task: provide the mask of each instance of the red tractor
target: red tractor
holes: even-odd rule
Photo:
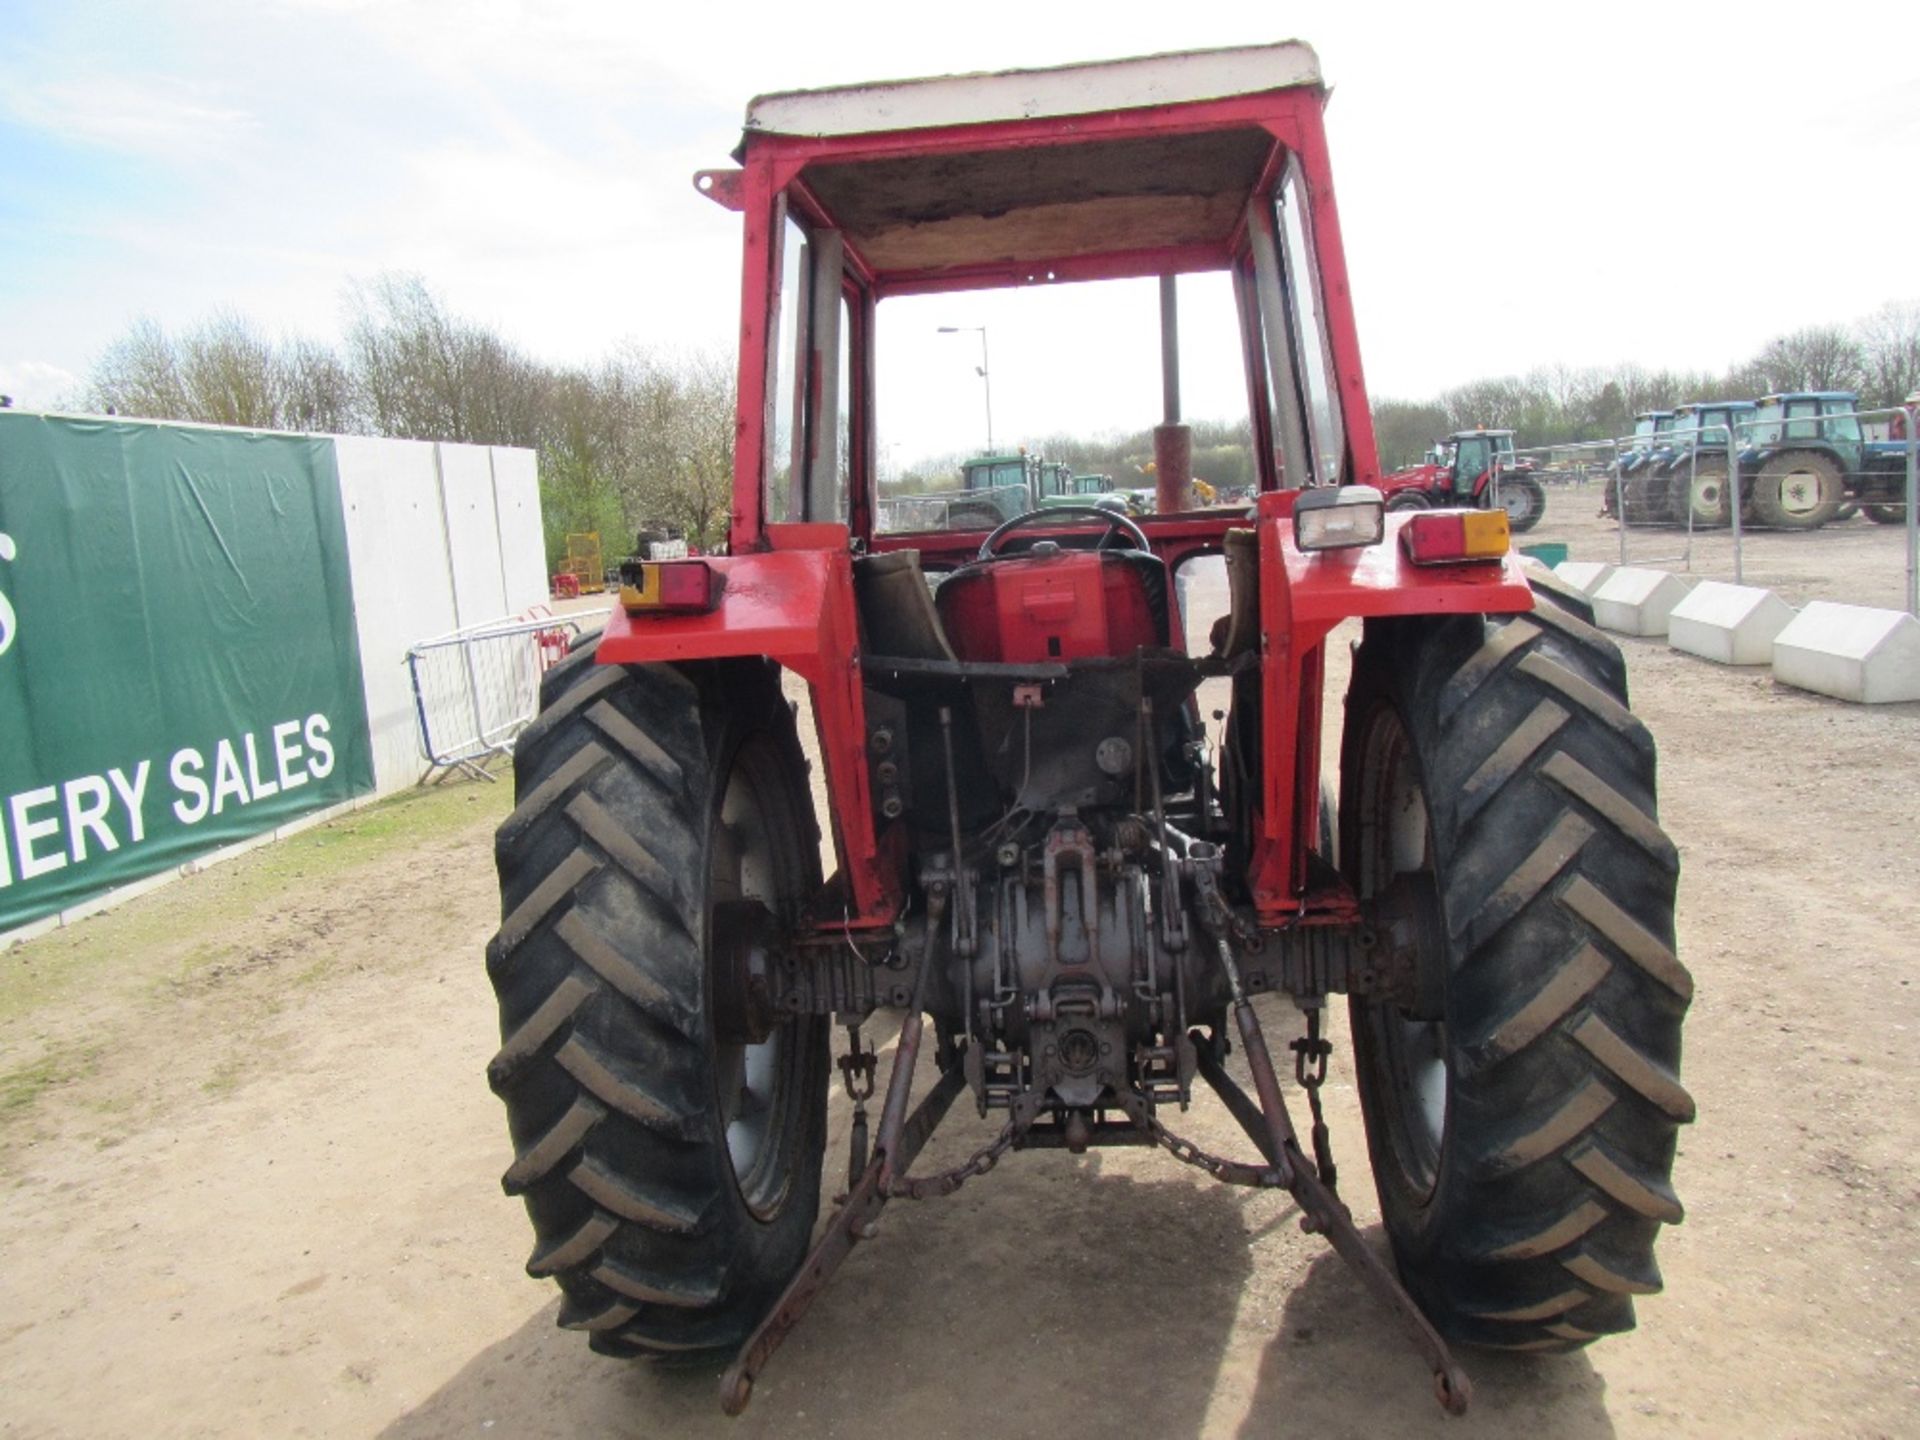
[[[503,1184],[524,1199],[536,1238],[528,1270],[561,1286],[559,1321],[613,1356],[717,1356],[728,1412],[887,1204],[945,1196],[1015,1152],[1153,1145],[1225,1184],[1284,1189],[1406,1329],[1451,1411],[1470,1393],[1448,1343],[1561,1351],[1633,1325],[1635,1298],[1659,1289],[1655,1235],[1682,1214],[1669,1182],[1677,1126],[1694,1114],[1677,1074],[1690,982],[1673,949],[1677,853],[1657,823],[1653,741],[1628,708],[1624,662],[1576,594],[1519,563],[1502,511],[1435,508],[1386,516],[1322,122],[1327,96],[1313,51],[1289,44],[761,97],[750,105],[737,169],[702,172],[697,188],[741,216],[744,244],[734,501],[726,550],[703,559],[629,561],[604,635],[553,670],[515,756],[517,805],[496,840],[504,919],[486,954],[504,1037],[487,1073],[506,1106],[514,1154]],[[1251,509],[1129,515],[1064,505],[1013,517],[988,532],[876,533],[880,403],[904,390],[876,367],[876,330],[931,293],[1120,283],[1162,289],[1161,334],[1137,348],[1178,418],[1176,277],[1203,277],[1237,318],[1260,490]],[[1330,1061],[1325,1007],[1342,994],[1392,1267],[1362,1241],[1339,1192],[1319,1095]],[[1338,764],[1337,834],[1322,777],[1321,723],[1329,638],[1358,621]],[[970,1159],[927,1174],[914,1161],[961,1094],[990,1122]],[[829,1088],[837,1073],[853,1106],[844,1194],[819,1224]],[[1241,1156],[1208,1154],[1178,1131],[1198,1080],[1247,1135]],[[829,806],[816,814],[799,724],[782,679],[808,694]],[[1264,1028],[1292,1027],[1290,1074],[1311,1119],[1296,1129]],[[1209,634],[1183,567],[1212,563],[1226,578]],[[884,1081],[868,1027],[897,1016],[898,1043]],[[1199,687],[1220,698],[1225,725],[1203,729]],[[922,1049],[939,1078],[914,1095]]]
[[[1515,533],[1531,531],[1544,515],[1546,496],[1531,460],[1514,460],[1513,431],[1480,429],[1455,433],[1430,453],[1427,461],[1387,475],[1380,483],[1390,511],[1462,504],[1485,508],[1495,503],[1495,493]]]

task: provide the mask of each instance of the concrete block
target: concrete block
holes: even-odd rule
[[[1691,588],[1687,581],[1668,572],[1634,567],[1619,567],[1592,594],[1596,624],[1620,634],[1647,637],[1664,637],[1667,633],[1670,613]]]
[[[1902,612],[1828,602],[1812,602],[1777,635],[1774,642],[1773,671],[1775,678],[1785,684],[1857,703],[1878,703],[1920,700],[1920,621]]]
[[[1616,570],[1617,566],[1609,562],[1577,561],[1568,560],[1554,567],[1556,574],[1563,580],[1590,597]]]
[[[1668,638],[1672,648],[1726,665],[1763,665],[1771,662],[1775,637],[1794,618],[1795,610],[1770,590],[1705,580],[1695,587],[1669,613]]]

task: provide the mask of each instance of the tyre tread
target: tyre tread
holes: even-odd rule
[[[802,1257],[816,1211],[827,1063],[821,1026],[818,1057],[809,1061],[790,1197],[775,1224],[753,1220],[737,1192],[713,1098],[702,914],[708,823],[718,757],[758,736],[760,773],[781,772],[802,892],[817,884],[816,837],[791,710],[781,701],[775,667],[758,660],[706,667],[697,681],[675,667],[599,665],[585,646],[542,677],[542,713],[520,734],[515,753],[517,803],[495,836],[504,919],[487,949],[487,969],[499,999],[502,1041],[486,1072],[505,1103],[515,1150],[502,1187],[524,1198],[536,1235],[528,1275],[558,1281],[565,1297],[558,1323],[586,1332],[598,1352],[657,1357],[739,1344]]]
[[[1404,1280],[1442,1332],[1462,1341],[1515,1350],[1566,1350],[1634,1325],[1633,1300],[1660,1288],[1651,1246],[1660,1226],[1684,1217],[1669,1180],[1676,1126],[1694,1119],[1695,1103],[1679,1080],[1679,1026],[1694,986],[1673,948],[1672,909],[1680,856],[1658,821],[1652,736],[1628,707],[1624,657],[1592,623],[1590,604],[1555,578],[1532,575],[1536,606],[1524,616],[1392,622],[1371,627],[1357,659],[1349,741],[1374,702],[1399,707],[1420,761],[1435,844],[1448,859],[1436,876],[1453,955],[1448,1017],[1454,1040],[1457,1097],[1438,1207],[1449,1206],[1440,1229],[1418,1241],[1398,1231],[1385,1188],[1381,1199]],[[1392,1161],[1379,1145],[1364,1071],[1362,1092],[1377,1175]]]

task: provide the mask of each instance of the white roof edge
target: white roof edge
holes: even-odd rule
[[[1292,41],[1275,44],[1180,52],[1043,69],[988,72],[763,95],[748,104],[746,131],[823,137],[1096,113],[1216,99],[1322,83],[1318,57],[1307,43]]]

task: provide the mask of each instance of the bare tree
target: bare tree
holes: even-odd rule
[[[1391,470],[1418,462],[1428,448],[1445,435],[1451,428],[1449,412],[1443,407],[1435,403],[1382,400],[1373,405],[1373,416],[1380,462],[1385,469]]]
[[[176,338],[148,318],[139,321],[106,351],[93,370],[85,401],[94,408],[127,415],[256,428],[339,430],[353,428],[351,388],[346,370],[330,349],[306,339],[271,342],[235,313],[218,311],[210,320]]]
[[[284,424],[306,431],[325,433],[353,433],[364,428],[355,406],[354,378],[336,352],[324,345],[307,339],[294,339],[283,345],[278,356],[279,410]]]
[[[724,535],[731,498],[735,420],[734,374],[730,358],[709,352],[674,355],[630,349],[600,371],[599,380],[610,424],[606,455],[629,517],[637,523],[667,525],[683,531],[691,542],[705,546],[716,544]]]
[[[1901,404],[1908,395],[1920,390],[1920,301],[1889,302],[1860,323],[1857,328],[1862,354],[1862,407],[1879,408]]]
[[[1525,384],[1516,378],[1509,376],[1474,381],[1448,390],[1441,395],[1439,402],[1446,413],[1449,431],[1477,428],[1518,428],[1529,397]]]
[[[234,312],[222,311],[178,342],[180,368],[192,418],[202,422],[256,428],[274,428],[282,423],[279,404],[280,380],[274,347]]]
[[[1813,326],[1770,340],[1753,363],[1755,371],[1766,380],[1765,391],[1795,391],[1860,390],[1864,377],[1864,355],[1860,343],[1846,329],[1836,326]]]
[[[87,401],[131,415],[318,431],[345,431],[538,448],[548,550],[556,562],[573,530],[598,530],[609,554],[620,554],[641,526],[670,526],[704,547],[724,539],[731,501],[735,424],[734,370],[729,356],[628,347],[593,367],[557,367],[534,360],[490,328],[455,314],[418,276],[388,273],[350,291],[345,353],[300,337],[270,342],[241,317],[225,311],[177,337],[144,319],[105,352],[90,377]],[[1523,377],[1488,377],[1453,387],[1432,401],[1376,401],[1374,415],[1381,461],[1389,467],[1410,463],[1437,437],[1482,425],[1515,429],[1526,447],[1622,435],[1636,413],[1689,401],[1750,397],[1784,389],[1858,389],[1867,407],[1896,402],[1920,385],[1920,301],[1889,304],[1852,327],[1818,326],[1777,337],[1749,360],[1723,374],[1648,369],[1631,364],[1605,368],[1540,367]],[[1084,472],[1112,474],[1127,484],[1151,454],[1151,436],[1143,432],[1050,436],[1043,453]],[[1216,484],[1251,478],[1251,436],[1245,421],[1195,429],[1196,455]],[[914,486],[957,484],[957,457],[916,462]]]
[[[155,320],[143,317],[135,322],[126,335],[108,347],[94,367],[87,387],[85,403],[96,410],[133,416],[167,419],[190,419],[187,390],[174,344]]]

